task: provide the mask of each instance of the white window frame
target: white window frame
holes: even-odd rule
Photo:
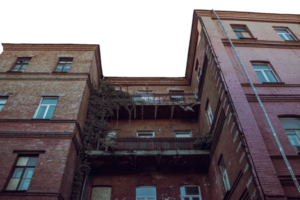
[[[297,138],[299,142],[300,143],[300,130],[296,129],[285,129],[285,131],[288,137],[290,135],[295,135]],[[290,139],[289,139],[291,143],[291,144],[297,152],[297,147],[300,147],[300,144],[298,145],[293,145]]]
[[[261,63],[253,63],[252,66],[255,67],[253,66],[263,65],[268,67],[270,69],[266,70],[268,69],[255,69],[253,68],[255,72],[257,71],[262,73],[264,77],[266,80],[266,82],[271,82],[267,76],[265,72],[266,71],[271,71],[272,74],[276,80],[276,82],[280,82],[279,81],[273,70],[270,68],[269,64]],[[258,75],[257,77],[259,78]]]
[[[57,104],[42,104],[42,101],[45,99],[57,99],[58,101],[58,97],[45,97],[41,98],[39,105],[35,113],[33,118],[36,118],[39,112],[40,108],[46,106],[46,108],[45,112],[43,116],[43,118],[38,118],[41,119],[45,119],[46,116],[50,107],[51,106],[55,106],[55,108]]]
[[[4,108],[5,103],[6,105],[7,99],[8,98],[0,98],[0,105],[3,105]],[[3,108],[0,108],[0,113],[2,109]],[[4,102],[3,103],[3,101],[4,101]]]
[[[192,132],[190,131],[183,131],[177,130],[179,131],[174,131],[175,137],[178,138],[188,138],[192,137]],[[186,137],[181,137],[184,136]]]
[[[156,187],[154,186],[138,186],[137,188],[136,186],[136,190],[138,188],[155,188],[155,196],[137,196],[137,191],[136,194],[136,200],[143,198],[143,200],[148,200],[148,198],[151,198],[151,200],[154,198],[154,200],[158,199],[156,197]]]
[[[136,133],[138,138],[154,138],[155,136],[155,132],[153,131],[137,131],[137,133]],[[141,136],[138,134],[142,134],[140,135],[145,134],[153,134],[150,136]]]
[[[207,110],[207,115],[209,120],[209,124],[212,124],[214,118],[213,114],[212,109],[209,102],[208,103],[207,109],[206,112]]]
[[[221,172],[223,181],[225,188],[226,192],[230,190],[230,184],[227,172],[225,165],[225,163],[223,157],[222,157],[219,163],[219,165],[218,165]],[[225,166],[221,165],[221,164],[222,160],[224,165]]]
[[[297,41],[297,40],[290,31],[286,28],[275,28],[276,33],[280,36],[281,35],[286,39],[284,40],[291,41]],[[289,32],[287,33],[278,33],[277,30],[283,30]],[[289,40],[289,38],[285,35],[289,35],[295,40]]]
[[[189,200],[192,200],[193,197],[199,197],[199,200],[203,199],[201,197],[201,191],[199,186],[197,185],[184,185],[184,186],[180,186],[180,190],[182,187],[186,188],[184,187],[198,187],[199,193],[199,195],[182,195],[181,193],[181,189],[180,192],[180,196],[181,200],[184,200],[184,198],[189,198]]]

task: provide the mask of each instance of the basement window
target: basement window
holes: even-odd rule
[[[136,200],[156,200],[156,188],[153,186],[138,186],[140,187],[136,187]]]
[[[201,200],[201,198],[200,187],[198,186],[183,186],[181,187],[180,188],[181,200]]]
[[[61,57],[60,58],[56,68],[55,72],[69,72],[71,64],[72,64],[73,58]]]
[[[178,138],[187,138],[192,137],[192,135],[191,131],[182,131],[178,130],[180,131],[175,131],[175,137]]]
[[[137,137],[142,138],[150,138],[155,137],[155,132],[153,131],[137,131]]]

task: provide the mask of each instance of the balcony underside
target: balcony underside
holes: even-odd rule
[[[141,150],[137,151],[91,151],[86,153],[90,155],[91,168],[96,169],[108,170],[113,169],[126,169],[131,170],[148,169],[152,168],[161,169],[167,168],[171,169],[179,169],[186,168],[184,169],[206,170],[210,162],[210,156],[208,150],[167,150],[163,151],[159,150],[146,151]]]
[[[131,116],[132,119],[145,119],[181,119],[194,118],[198,118],[199,110],[200,106],[200,102],[186,104],[176,103],[161,103],[157,104],[153,103],[147,103],[142,106],[141,104],[137,104],[132,111]],[[129,112],[123,107],[116,111],[115,116],[119,119],[128,119],[129,117]]]

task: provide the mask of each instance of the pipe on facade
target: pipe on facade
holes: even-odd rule
[[[216,16],[222,27],[222,28],[226,35],[236,55],[249,82],[262,109],[267,121],[270,128],[277,144],[281,154],[290,173],[296,187],[299,193],[300,193],[300,186],[293,171],[291,167],[284,151],[282,147],[275,131],[272,124],[264,107],[254,86],[238,54],[228,34],[221,21],[219,17],[213,9],[212,10],[212,11]]]
[[[86,183],[87,177],[87,173],[85,176],[84,182],[82,187],[80,200],[83,200],[84,191]]]
[[[216,74],[218,71],[220,78],[221,76],[221,82],[223,83],[224,87],[225,94],[227,95],[228,99],[228,103],[233,113],[233,117],[235,122],[238,129],[239,136],[242,143],[242,147],[244,151],[247,156],[246,157],[247,162],[249,165],[250,171],[253,177],[257,177],[257,180],[261,186],[259,178],[257,175],[257,171],[255,167],[250,163],[253,163],[253,161],[251,162],[249,157],[249,153],[251,155],[249,152],[249,150],[247,152],[246,148],[249,149],[247,141],[244,140],[244,135],[242,134],[243,132],[240,121],[236,113],[236,110],[233,103],[232,104],[232,99],[227,85],[224,79],[224,76],[220,67],[218,63],[219,63],[217,59],[216,53],[215,53],[213,48],[209,37],[206,29],[203,22],[199,19],[201,23],[203,30],[209,46],[211,50],[213,55],[213,59],[215,60],[217,70]],[[256,184],[256,181],[254,181],[255,186],[258,193],[263,190],[261,187]],[[253,171],[254,169],[256,176],[253,176]],[[257,188],[259,187],[260,189]]]

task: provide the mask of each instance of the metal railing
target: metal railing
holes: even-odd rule
[[[117,148],[114,150],[118,151],[143,150],[190,150],[195,149],[194,147],[194,143],[196,139],[197,138],[113,138],[112,140],[116,141],[117,143]],[[103,147],[102,149],[100,144],[95,144],[94,146],[94,150],[105,150]]]
[[[140,94],[136,93],[138,94],[131,94],[131,97],[132,95],[134,101],[138,103],[167,103],[174,102],[185,103],[194,102],[196,101],[195,94],[193,93],[171,93],[163,94],[145,93]]]

